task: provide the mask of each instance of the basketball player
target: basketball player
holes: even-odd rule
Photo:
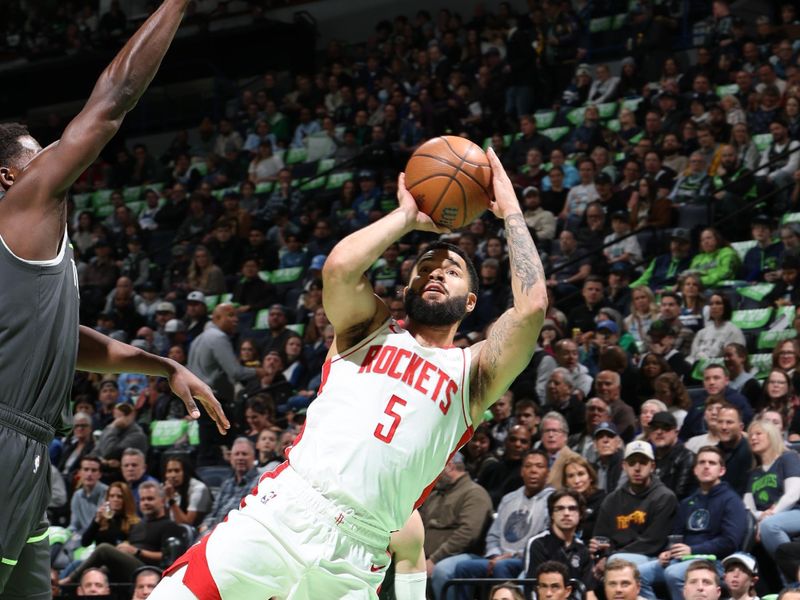
[[[77,273],[67,235],[65,194],[73,182],[94,161],[149,84],[176,31],[189,0],[166,0],[125,46],[100,77],[84,109],[65,129],[62,139],[43,150],[21,125],[0,125],[0,341],[0,447],[4,477],[0,492],[0,598],[50,599],[49,545],[43,515],[50,499],[48,446],[56,431],[68,431],[70,389],[75,369],[103,372],[135,372],[168,377],[174,392],[183,399],[193,419],[200,415],[192,397],[203,403],[222,431],[228,426],[221,408],[208,387],[176,362],[145,353],[78,325],[79,295]]]
[[[363,275],[387,247],[412,230],[440,231],[430,218],[419,211],[400,174],[397,210],[345,238],[330,253],[323,269],[323,303],[337,334],[323,368],[319,396],[309,407],[304,429],[282,466],[264,475],[251,493],[207,536],[176,561],[150,600],[217,599],[374,599],[390,557],[386,552],[391,532],[399,530],[427,494],[450,456],[470,438],[474,425],[530,361],[546,309],[546,289],[542,266],[511,184],[496,155],[490,150],[494,195],[490,208],[504,223],[511,264],[513,305],[494,323],[485,341],[465,349],[451,347],[459,322],[475,307],[478,282],[474,267],[457,247],[436,242],[418,258],[405,291],[407,319],[403,326],[394,321]]]

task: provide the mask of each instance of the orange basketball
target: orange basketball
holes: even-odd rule
[[[405,185],[416,200],[420,210],[431,217],[439,225],[453,230],[466,226],[488,208],[491,194],[491,168],[484,152],[479,146],[464,138],[453,136],[442,136],[430,140],[421,145],[410,158],[405,169]]]

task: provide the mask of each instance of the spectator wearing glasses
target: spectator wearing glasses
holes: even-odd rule
[[[542,567],[552,560],[566,567],[567,572],[566,581],[572,578],[582,581],[588,590],[592,591],[594,583],[591,572],[592,564],[591,557],[587,547],[576,534],[585,510],[584,500],[578,492],[566,489],[560,489],[551,494],[547,500],[547,505],[550,522],[550,528],[533,537],[528,543],[527,560],[523,573],[527,577],[538,577]],[[591,592],[591,598],[595,593]]]

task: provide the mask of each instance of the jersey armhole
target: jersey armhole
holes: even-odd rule
[[[0,234],[0,242],[11,257],[23,264],[40,267],[51,267],[56,266],[63,260],[69,241],[66,229],[65,229],[58,253],[54,258],[43,260],[32,260],[24,259],[15,254],[13,250],[8,245]]]

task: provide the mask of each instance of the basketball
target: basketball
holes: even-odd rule
[[[436,224],[451,229],[458,229],[467,225],[489,207],[491,193],[491,167],[485,154],[479,146],[464,138],[453,136],[442,136],[427,141],[416,150],[408,161],[405,171],[405,185],[417,202],[419,210],[430,216]]]

